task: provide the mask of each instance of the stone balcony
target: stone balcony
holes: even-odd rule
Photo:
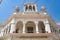
[[[9,33],[11,34],[7,34],[2,37],[3,39],[6,38],[12,37],[13,38],[47,38],[45,39],[49,38],[52,38],[58,40],[60,38],[53,33],[24,33],[26,34],[20,33]],[[1,39],[1,38],[0,37],[0,39]]]

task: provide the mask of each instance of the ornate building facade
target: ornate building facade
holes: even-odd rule
[[[59,35],[60,29],[60,25],[57,25],[52,19],[46,12],[46,9],[43,5],[41,8],[41,12],[39,12],[41,13],[37,12],[37,6],[33,3],[29,3],[31,2],[24,4],[24,12],[22,13],[19,12],[19,8],[20,7],[16,6],[15,11],[16,12],[12,14],[8,19],[1,27],[4,27],[1,29],[0,36],[0,40],[59,40],[59,37],[60,33]]]

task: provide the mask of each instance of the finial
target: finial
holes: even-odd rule
[[[43,6],[42,5],[41,10],[43,13],[46,12],[46,8]]]
[[[43,5],[41,8],[41,12],[44,14],[46,14],[46,9]]]
[[[19,7],[17,5],[15,8],[15,12],[18,13],[19,11]]]

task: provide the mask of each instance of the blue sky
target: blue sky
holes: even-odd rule
[[[37,9],[39,13],[40,12],[41,6],[45,6],[46,8],[47,13],[48,13],[55,22],[60,22],[60,0],[2,0],[2,3],[0,5],[0,22],[5,22],[10,16],[11,15],[15,12],[14,11],[15,6],[19,6],[20,8],[20,12],[23,12],[24,3],[28,2],[32,2],[36,4],[37,5]]]

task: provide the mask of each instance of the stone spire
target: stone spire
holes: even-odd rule
[[[41,8],[41,12],[44,14],[46,14],[46,9],[43,5]]]

